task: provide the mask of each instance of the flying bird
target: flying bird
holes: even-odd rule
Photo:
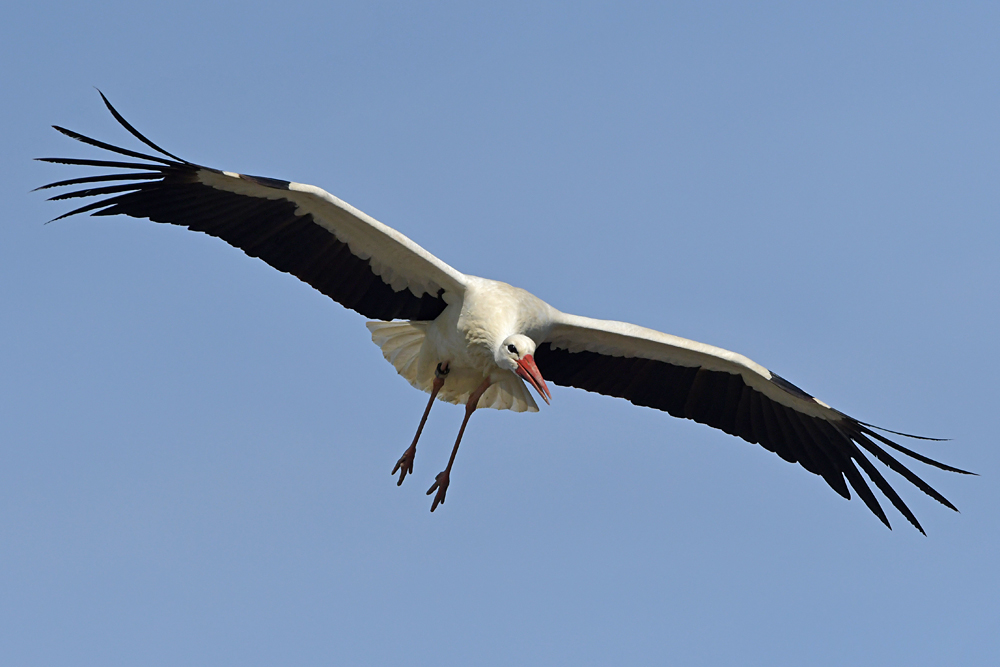
[[[953,511],[955,506],[891,454],[889,449],[941,470],[973,474],[935,461],[894,441],[885,434],[933,440],[882,429],[846,415],[741,354],[627,323],[601,320],[563,313],[521,288],[459,272],[401,234],[318,187],[215,169],[191,163],[160,148],[130,125],[101,93],[112,117],[156,155],[114,146],[55,125],[54,129],[78,141],[131,159],[38,158],[43,161],[114,171],[55,182],[41,188],[83,186],[50,198],[56,200],[90,197],[98,199],[54,219],[88,212],[95,216],[124,215],[178,225],[214,236],[301,280],[346,307],[364,315],[373,340],[396,371],[414,387],[430,394],[412,442],[391,470],[400,485],[413,469],[417,443],[435,399],[465,405],[465,415],[446,467],[435,478],[427,494],[434,494],[431,511],[445,502],[455,458],[471,415],[478,408],[533,412],[539,410],[528,385],[548,404],[551,398],[548,382],[612,396],[699,422],[756,444],[824,479],[840,495],[850,500],[851,488],[887,527],[892,527],[863,474],[923,534],[921,524],[869,458],[868,454]]]

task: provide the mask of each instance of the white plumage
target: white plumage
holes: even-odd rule
[[[129,125],[104,98],[109,111],[132,135],[165,157],[120,148],[59,127],[55,129],[77,140],[139,161],[42,158],[50,162],[124,170],[56,182],[42,187],[85,186],[52,198],[96,197],[100,199],[65,214],[125,215],[185,226],[220,238],[283,271],[291,273],[338,302],[374,320],[366,324],[385,357],[412,386],[431,394],[412,444],[396,464],[400,484],[412,469],[417,441],[435,398],[466,405],[466,414],[448,464],[427,493],[436,493],[431,509],[444,502],[454,460],[468,420],[475,409],[485,407],[518,412],[539,410],[526,382],[548,403],[550,395],[546,380],[622,398],[709,425],[760,445],[824,478],[835,491],[849,499],[851,487],[888,527],[888,520],[861,472],[922,532],[914,515],[866,455],[865,451],[935,499],[953,509],[953,505],[889,453],[887,447],[922,462],[951,472],[966,472],[924,457],[877,432],[874,427],[841,413],[740,354],[629,324],[564,314],[528,292],[505,283],[466,275],[446,264],[403,235],[317,187],[217,170],[189,163],[159,148]]]

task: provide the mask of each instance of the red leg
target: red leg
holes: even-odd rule
[[[479,400],[492,383],[487,377],[483,382],[470,396],[466,405],[466,413],[448,463],[446,469],[436,476],[436,480],[426,494],[429,495],[437,490],[431,509],[432,513],[438,505],[445,502],[446,493],[450,482],[450,473],[467,424],[472,414],[476,410]]]
[[[415,435],[411,445],[398,460],[391,474],[395,474],[399,470],[400,476],[396,486],[401,485],[407,474],[412,473],[415,456],[416,446],[436,396],[444,384],[445,378],[448,373],[448,361],[438,365],[435,371],[435,379],[433,383],[430,398],[420,421]]]

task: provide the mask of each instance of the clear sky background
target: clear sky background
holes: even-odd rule
[[[0,22],[0,484],[0,662],[12,665],[210,665],[1000,664],[1000,452],[997,435],[1000,310],[1000,12],[996,3],[658,3],[483,4],[183,2],[15,3]],[[929,532],[924,538],[884,502],[895,530],[887,531],[859,500],[843,501],[817,477],[742,439],[622,401],[560,387],[539,414],[476,413],[459,455],[447,504],[431,515],[426,490],[447,459],[463,410],[441,403],[433,410],[412,475],[399,489],[389,471],[410,440],[426,400],[386,364],[357,314],[213,238],[129,218],[46,221],[69,209],[30,189],[87,171],[29,161],[47,155],[98,156],[47,128],[53,123],[138,148],[102,107],[95,85],[152,140],[192,162],[319,185],[402,232],[463,272],[509,281],[572,313],[629,321],[741,352],[858,419],[952,441],[914,444],[921,451],[982,475],[966,477],[913,465],[962,510],[953,514],[893,474],[891,479]]]

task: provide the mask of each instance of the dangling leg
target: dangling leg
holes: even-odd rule
[[[401,485],[407,474],[412,472],[415,455],[416,445],[437,394],[442,387],[449,370],[447,361],[437,365],[435,372],[435,380],[433,381],[431,395],[419,424],[414,438],[411,445],[404,453],[398,461],[392,471],[393,476],[399,470],[400,476],[396,486]]]
[[[427,493],[428,496],[437,489],[437,493],[431,507],[432,513],[439,504],[443,504],[450,481],[450,473],[465,429],[470,417],[477,407],[479,400],[483,394],[491,386],[491,380],[487,377],[483,382],[470,396],[466,405],[466,413],[448,463],[446,469],[436,476],[436,480]]]

